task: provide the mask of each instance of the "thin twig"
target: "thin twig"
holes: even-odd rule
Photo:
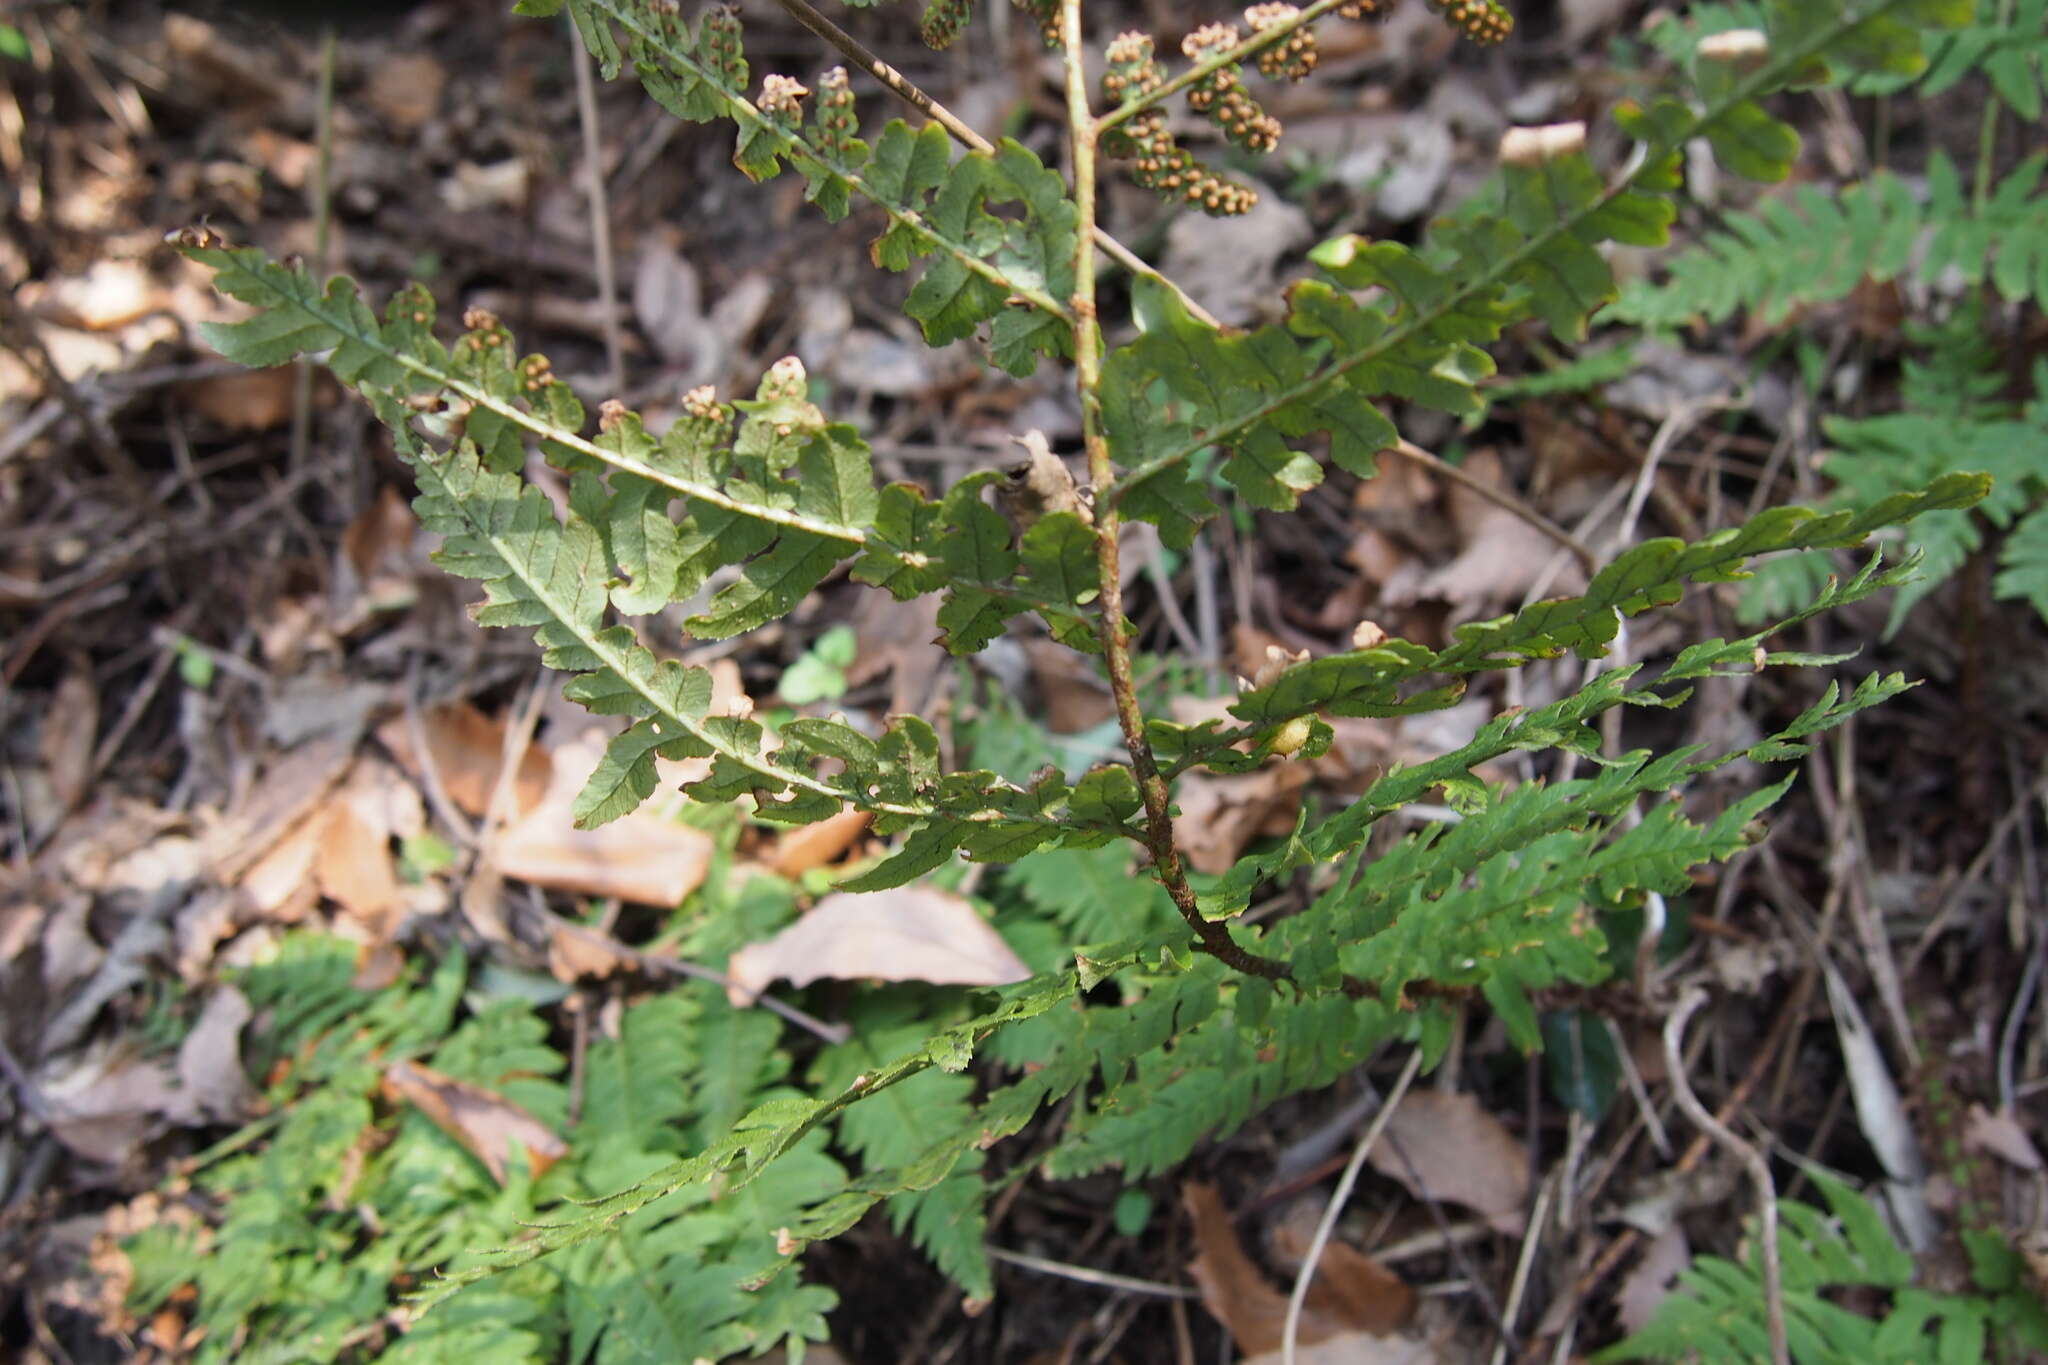
[[[586,189],[599,297],[599,314],[607,355],[607,376],[612,394],[624,392],[624,369],[616,278],[609,221],[607,188],[602,169],[602,149],[591,57],[575,24],[568,24],[585,166]]]
[[[1338,1219],[1353,1190],[1364,1163],[1420,1070],[1423,1052],[1419,1046],[1411,1051],[1408,1061],[1380,1109],[1355,1148],[1309,1244],[1291,1292],[1283,1328],[1282,1351],[1283,1365],[1295,1365],[1300,1323],[1308,1291]]]
[[[812,1033],[827,1043],[835,1045],[846,1042],[852,1034],[847,1025],[827,1023],[771,995],[762,993],[754,996],[753,1003]],[[734,983],[725,973],[675,957],[636,951],[634,955],[644,965],[684,976],[717,984],[730,990]]]
[[[1757,1149],[1708,1111],[1691,1089],[1684,1064],[1683,1039],[1686,1022],[1706,1000],[1706,992],[1695,985],[1683,994],[1665,1025],[1663,1035],[1665,1058],[1674,1098],[1679,1107],[1700,1130],[1744,1164],[1756,1188],[1766,1310],[1773,1365],[1790,1365],[1777,1227],[1777,1198],[1768,1162]]]
[[[1502,1365],[1510,1352],[1516,1349],[1513,1328],[1527,1290],[1555,1186],[1562,1183],[1563,1172],[1557,1182],[1546,1181],[1539,1188],[1513,1272],[1508,1294],[1498,1321],[1498,1340],[1492,1358],[1492,1365]]]
[[[804,0],[776,0],[799,23],[830,44],[893,93],[940,125],[954,140],[976,151],[993,154],[995,145],[854,37]],[[1159,280],[1175,293],[1194,319],[1221,330],[1222,324],[1174,282],[1164,277],[1100,226],[1091,224],[1093,239],[1103,252],[1131,273]]]
[[[1570,532],[1544,516],[1526,502],[1511,493],[1480,480],[1459,466],[1448,463],[1439,456],[1402,439],[1392,450],[1407,460],[1457,484],[1492,504],[1514,515],[1571,553],[1590,579],[1598,570],[1598,562],[1592,550]]]
[[[1129,1293],[1169,1299],[1196,1299],[1201,1296],[1195,1289],[1136,1278],[994,1247],[986,1247],[985,1252],[989,1259],[1078,1282]]]

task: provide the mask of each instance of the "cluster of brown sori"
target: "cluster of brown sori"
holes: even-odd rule
[[[1184,201],[1214,215],[1234,215],[1248,211],[1256,201],[1256,192],[1226,180],[1199,164],[1185,148],[1180,147],[1167,127],[1163,111],[1155,106],[1139,113],[1109,135],[1105,150],[1132,158],[1134,182],[1167,197]],[[1107,49],[1108,67],[1102,80],[1107,100],[1119,104],[1157,89],[1166,80],[1155,59],[1152,39],[1143,33],[1129,32],[1119,35]]]
[[[1230,142],[1256,153],[1270,152],[1277,144],[1282,130],[1279,121],[1264,112],[1245,88],[1237,66],[1233,63],[1210,72],[1188,88],[1187,104],[1219,128]],[[1182,53],[1198,63],[1238,45],[1240,35],[1232,25],[1205,24],[1183,39]]]
[[[818,83],[818,98],[813,115],[814,125],[813,144],[822,157],[832,161],[843,162],[848,159],[851,143],[857,131],[857,117],[847,71],[843,66],[836,66],[822,74]]]
[[[920,31],[923,41],[934,50],[943,50],[950,46],[964,28],[971,15],[971,0],[930,0],[922,16]]]
[[[1430,5],[1467,39],[1479,45],[1495,44],[1504,40],[1513,29],[1513,17],[1492,0],[1429,0]]]
[[[1270,80],[1299,82],[1313,72],[1317,59],[1316,37],[1311,27],[1304,25],[1295,29],[1280,41],[1261,50],[1256,58],[1259,71]],[[1244,11],[1244,19],[1255,33],[1295,20],[1301,14],[1298,7],[1282,0],[1276,2],[1255,4]]]
[[[1243,213],[1256,203],[1256,191],[1226,180],[1206,168],[1176,142],[1162,111],[1155,105],[1131,116],[1105,138],[1104,151],[1131,159],[1135,183],[1216,214]],[[1186,85],[1189,110],[1204,116],[1232,144],[1257,154],[1275,149],[1282,130],[1280,122],[1263,110],[1244,85],[1240,61],[1222,59],[1242,46],[1238,28],[1226,23],[1203,23],[1182,41],[1182,53],[1199,67],[1217,63]],[[1287,0],[1263,0],[1242,12],[1254,36],[1278,29],[1285,35],[1257,50],[1256,61],[1260,73],[1271,80],[1301,81],[1315,70],[1318,49],[1312,27],[1300,23],[1302,9]],[[1111,104],[1122,105],[1156,91],[1167,80],[1156,61],[1150,36],[1126,31],[1110,43],[1102,88]],[[1501,41],[1512,28],[1512,17],[1493,0],[1427,0],[1430,5],[1469,40],[1483,44]],[[1335,11],[1350,19],[1384,16],[1396,0],[1350,0]],[[1028,7],[1039,0],[1017,0]]]

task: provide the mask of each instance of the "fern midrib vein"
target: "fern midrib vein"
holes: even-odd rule
[[[1242,415],[1211,428],[1177,448],[1134,467],[1110,489],[1109,500],[1118,505],[1133,486],[1187,460],[1210,446],[1223,444],[1288,407],[1309,398],[1352,371],[1383,356],[1444,319],[1474,297],[1509,282],[1516,271],[1633,188],[1655,163],[1655,156],[1645,156],[1642,165],[1538,237],[1533,237],[1490,269],[1463,282],[1430,311],[1409,314],[1405,325],[1392,326],[1376,343],[1331,361],[1322,371],[1272,397]],[[1764,66],[1736,86],[1719,102],[1698,115],[1669,145],[1680,147],[1834,44],[1854,28],[1897,7],[1904,0],[1879,0],[1866,10],[1852,10],[1808,42]]]
[[[553,591],[548,577],[536,573],[526,558],[514,546],[513,541],[480,519],[467,499],[450,494],[448,498],[477,536],[490,546],[541,607],[649,707],[654,715],[675,725],[721,756],[780,786],[799,788],[868,810],[924,819],[936,814],[933,806],[874,801],[838,789],[818,779],[779,767],[719,738],[707,726],[674,709],[630,666],[626,651],[613,648],[603,640],[604,629],[587,630]],[[956,818],[985,821],[997,818],[997,812],[980,811]],[[428,462],[448,458],[422,446],[422,457]]]
[[[814,535],[848,546],[850,554],[865,548],[869,537],[861,528],[824,521],[795,512],[736,499],[719,488],[665,471],[622,453],[606,449],[490,393],[385,341],[379,333],[361,331],[347,315],[326,310],[323,296],[302,291],[311,286],[310,277],[293,276],[298,292],[284,294],[289,304],[342,337],[388,359],[421,378],[503,418],[534,435],[688,497],[747,518]],[[1033,610],[1070,610],[1069,604],[1040,597],[1007,583],[971,581],[947,586],[968,586]],[[238,263],[222,268],[240,271],[267,288],[284,293],[275,280],[258,277]]]

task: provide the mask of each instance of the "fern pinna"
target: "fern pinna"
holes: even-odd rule
[[[1769,632],[1693,645],[1655,675],[1621,666],[1549,706],[1501,714],[1459,750],[1389,772],[1349,805],[1303,812],[1292,834],[1198,888],[1173,841],[1173,783],[1186,774],[1307,760],[1328,749],[1331,716],[1394,716],[1450,706],[1477,675],[1563,655],[1600,659],[1628,616],[1677,602],[1689,585],[1734,582],[1760,554],[1857,546],[1883,527],[1983,498],[1986,479],[1954,473],[1852,510],[1778,509],[1691,543],[1652,539],[1618,556],[1580,594],[1456,629],[1442,647],[1389,638],[1282,668],[1200,726],[1145,715],[1138,702],[1119,562],[1121,523],[1142,520],[1185,548],[1228,497],[1285,512],[1334,465],[1363,479],[1398,435],[1385,410],[1396,401],[1473,416],[1504,330],[1533,321],[1574,340],[1617,295],[1605,248],[1666,240],[1686,145],[1702,139],[1733,173],[1783,178],[1799,139],[1759,101],[1787,88],[1918,69],[1924,38],[1970,18],[1960,0],[1782,0],[1762,6],[1764,28],[1700,50],[1689,88],[1611,111],[1625,170],[1602,173],[1578,124],[1511,133],[1489,189],[1414,245],[1346,236],[1319,246],[1276,322],[1244,333],[1219,327],[1170,281],[1139,264],[1111,317],[1098,258],[1134,259],[1098,229],[1097,182],[1118,161],[1140,183],[1212,212],[1244,208],[1248,194],[1166,136],[1165,103],[1179,98],[1244,148],[1283,136],[1248,92],[1243,67],[1291,80],[1314,68],[1313,24],[1331,11],[1379,12],[1363,0],[1260,6],[1191,37],[1172,73],[1147,35],[1092,34],[1078,0],[1029,6],[1064,57],[1069,146],[1063,173],[1014,141],[989,145],[944,117],[858,136],[848,71],[754,81],[737,16],[721,7],[687,19],[674,0],[521,0],[525,14],[568,13],[608,78],[626,70],[677,117],[736,125],[735,165],[757,181],[791,166],[830,219],[863,200],[881,214],[875,264],[916,274],[903,307],[934,345],[978,334],[1003,370],[1070,364],[1083,418],[1088,496],[1015,526],[986,499],[1005,474],[980,470],[938,493],[874,480],[867,442],[818,408],[796,360],[773,365],[750,399],[694,390],[665,431],[609,401],[595,415],[494,317],[473,311],[450,343],[424,290],[404,289],[377,315],[347,280],[323,282],[192,229],[181,243],[252,316],[208,333],[225,355],[263,366],[313,354],[370,403],[419,481],[418,509],[448,569],[482,583],[481,622],[530,629],[573,700],[625,722],[575,808],[583,824],[616,819],[655,790],[655,757],[712,759],[689,795],[788,825],[864,810],[896,851],[840,884],[887,889],[952,863],[1136,852],[1161,890],[1124,920],[1073,914],[1068,965],[1002,991],[975,994],[938,1030],[860,1006],[855,1040],[818,1058],[808,1083],[691,1130],[687,1145],[619,1158],[615,1191],[447,1274],[430,1298],[559,1248],[601,1263],[630,1228],[689,1209],[714,1182],[723,1200],[809,1163],[749,1253],[750,1286],[883,1201],[974,1297],[994,1289],[980,1245],[980,1153],[1065,1096],[1079,1097],[1046,1169],[1157,1171],[1286,1094],[1325,1083],[1390,1038],[1442,1051],[1455,998],[1483,994],[1524,1048],[1539,1045],[1531,992],[1606,975],[1602,917],[1740,850],[1772,786],[1697,824],[1668,801],[1638,819],[1639,805],[1734,759],[1796,759],[1811,735],[1906,685],[1874,676],[1758,742],[1727,753],[1602,754],[1597,723],[1617,707],[1682,705],[1696,678],[1826,660],[1769,649]],[[839,566],[900,600],[935,593],[944,645],[971,655],[1029,614],[1057,641],[1096,657],[1117,704],[1123,760],[1018,779],[943,768],[937,734],[916,715],[871,732],[839,719],[760,720],[714,712],[709,674],[656,655],[629,622],[721,582],[686,629],[704,640],[736,636],[784,615]],[[1498,755],[1554,749],[1599,760],[1597,776],[1505,791],[1472,774]],[[1871,564],[1786,611],[1782,625],[1903,583],[1911,566]],[[1378,821],[1435,789],[1463,814],[1362,855]],[[1256,893],[1307,871],[1317,892],[1304,913],[1255,927],[1239,920]],[[1472,41],[1500,41],[1512,22],[1492,0],[1432,1]],[[522,477],[533,452],[569,476],[565,511]],[[963,0],[934,0],[922,29],[944,43],[968,17]],[[1020,1073],[976,1080],[968,1065],[992,1048]],[[827,1179],[826,1135],[861,1174]],[[1085,47],[1109,58],[1099,88],[1082,69]],[[1076,1003],[1108,981],[1120,1003]]]

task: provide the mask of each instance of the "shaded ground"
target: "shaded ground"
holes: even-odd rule
[[[625,83],[596,99],[620,300],[608,319],[584,193],[573,52],[561,27],[504,19],[496,3],[26,6],[14,10],[26,55],[1,59],[0,152],[8,182],[0,269],[0,730],[7,863],[0,870],[1,1333],[32,1359],[178,1355],[179,1305],[137,1322],[119,1307],[121,1218],[253,1111],[232,1027],[191,1044],[214,983],[297,925],[330,925],[362,946],[361,980],[381,983],[457,944],[593,1002],[661,983],[682,932],[666,912],[737,857],[812,899],[827,868],[867,848],[857,824],[812,845],[749,828],[715,839],[658,818],[623,850],[544,834],[550,779],[573,767],[580,722],[552,698],[523,638],[472,628],[404,509],[405,475],[366,412],[290,369],[247,374],[210,357],[192,327],[232,313],[160,240],[166,229],[205,220],[234,241],[330,261],[380,295],[407,278],[504,318],[586,396],[670,413],[693,384],[746,393],[768,362],[793,351],[874,443],[882,473],[937,482],[1008,460],[1023,429],[1071,444],[1078,424],[1060,373],[1018,383],[986,372],[969,345],[930,356],[897,311],[903,285],[865,270],[866,220],[832,228],[802,204],[796,176],[756,190],[729,167],[729,132],[678,125]],[[1794,1155],[1874,1178],[1887,1122],[1929,1153],[1941,1235],[1923,1260],[1930,1281],[1962,1283],[1961,1227],[2039,1250],[2043,1043],[2038,985],[2045,632],[2032,612],[1990,600],[1988,564],[1974,561],[1889,640],[1881,606],[1821,620],[1800,648],[1862,653],[1843,676],[1898,669],[1931,681],[1822,745],[1758,851],[1701,886],[1647,993],[1627,979],[1552,1016],[1599,1035],[1598,1099],[1572,1108],[1574,1076],[1517,1058],[1478,1012],[1440,1082],[1471,1107],[1429,1129],[1471,1140],[1423,1201],[1398,1172],[1368,1174],[1346,1234],[1423,1295],[1440,1360],[1479,1359],[1508,1320],[1521,1359],[1608,1339],[1691,1248],[1728,1250],[1750,1198],[1671,1106],[1657,1036],[1678,985],[1709,983],[1717,1003],[1692,1025],[1692,1088],[1771,1142],[1785,1196],[1806,1194]],[[1498,55],[1451,50],[1427,15],[1328,30],[1320,78],[1275,102],[1289,132],[1260,212],[1244,222],[1166,221],[1148,195],[1115,185],[1108,225],[1233,323],[1256,319],[1314,241],[1347,229],[1403,237],[1483,177],[1502,125],[1592,113],[1628,74],[1582,58],[1638,31],[1641,5],[1529,6],[1519,42]],[[1573,585],[1543,540],[1472,493],[1402,463],[1367,485],[1337,475],[1292,519],[1245,513],[1185,560],[1147,546],[1135,613],[1162,678],[1192,706],[1278,649],[1331,651],[1364,619],[1418,640]],[[881,1218],[811,1253],[811,1277],[838,1290],[832,1343],[848,1360],[1215,1360],[1227,1339],[1184,1269],[1206,1230],[1184,1214],[1180,1178],[1147,1181],[1154,1216],[1122,1227],[1119,1179],[1015,1183],[998,1200],[991,1245],[1069,1269],[1000,1264],[998,1300],[977,1313]],[[1402,431],[1602,545],[1653,449],[1638,534],[1697,534],[1764,502],[1813,496],[1816,405],[1785,386],[1798,361],[1763,327],[1646,354],[1635,388],[1504,402],[1476,432],[1406,413]],[[1102,689],[1026,638],[959,673],[929,650],[931,627],[835,582],[786,622],[724,647],[664,639],[758,702],[942,715],[980,746],[1018,727],[1083,756],[1114,738]],[[1364,1078],[1279,1105],[1193,1161],[1269,1270],[1286,1264],[1273,1239],[1313,1218],[1363,1119]],[[1196,866],[1217,871],[1304,797],[1354,790],[1387,764],[1455,746],[1481,716],[1570,684],[1532,669],[1527,690],[1408,727],[1358,724],[1312,774],[1274,770],[1181,794]],[[1056,88],[1027,21],[977,25],[953,53],[926,53],[905,8],[848,20],[978,128],[1013,131],[1055,163]],[[1866,409],[1892,401],[1908,297],[1875,287],[1804,327],[1863,376]],[[1755,733],[1810,703],[1819,677],[1789,671],[1715,689],[1667,735],[1632,716],[1637,745]],[[1886,116],[1902,157],[1975,140],[1977,91]],[[754,70],[811,74],[836,59],[793,21],[748,14]],[[1867,1015],[1900,1100],[1846,1065],[1825,963]],[[1732,596],[1704,595],[1630,643],[1639,658],[1735,628]],[[338,19],[329,225],[316,223],[319,24]],[[1531,1278],[1515,1273],[1524,1242],[1483,1225],[1489,1179],[1509,1208],[1559,1204]],[[1812,138],[1824,150],[1874,118],[1871,101],[1841,102]],[[1663,1188],[1681,1211],[1631,1231],[1616,1211]],[[478,865],[479,838],[538,809],[537,823]],[[2038,319],[2015,329],[2015,374],[2042,342]],[[1148,1292],[1074,1278],[1073,1266],[1149,1282]],[[803,999],[828,1020],[847,1000],[826,985]],[[550,1003],[556,1039],[577,1034],[575,1007]],[[793,695],[792,664],[828,691]],[[419,873],[429,837],[452,861]],[[991,1169],[1029,1159],[1028,1132]],[[898,112],[863,94],[864,123]],[[532,757],[501,780],[503,751]]]

